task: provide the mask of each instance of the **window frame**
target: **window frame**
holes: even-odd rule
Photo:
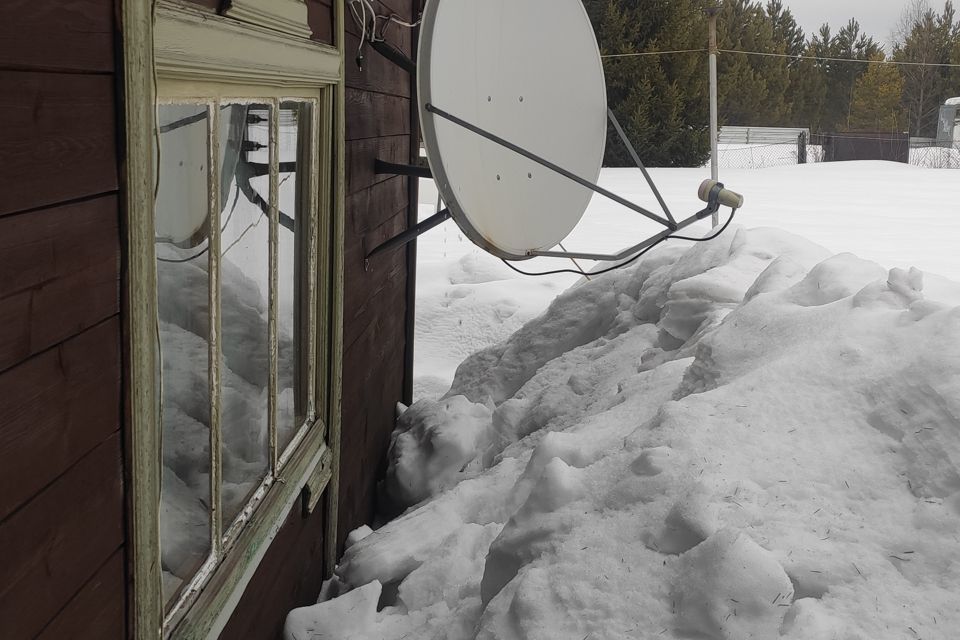
[[[330,567],[335,560],[340,430],[340,388],[342,352],[344,152],[343,5],[333,2],[335,47],[296,36],[287,24],[281,31],[258,25],[248,16],[242,21],[212,14],[190,3],[176,0],[121,0],[124,65],[126,255],[127,379],[129,551],[132,578],[131,635],[139,639],[215,637],[222,630],[285,518],[300,500],[306,516],[318,506],[322,495],[331,496],[325,502],[325,555]],[[247,519],[241,526],[211,524],[213,545],[206,567],[187,583],[177,605],[166,614],[162,597],[159,534],[162,426],[159,419],[156,260],[154,241],[156,107],[160,95],[165,101],[268,98],[277,106],[286,98],[316,100],[312,115],[311,171],[308,176],[312,214],[308,238],[309,290],[307,382],[313,402],[312,423],[298,427],[288,451],[270,454],[276,478],[260,487],[257,498],[244,509]],[[218,326],[219,286],[211,288],[211,326]],[[211,174],[218,180],[219,153],[209,145]],[[211,223],[211,253],[219,250],[217,216]],[[207,131],[217,132],[218,108],[212,108]],[[210,209],[219,215],[218,197],[213,195]],[[211,283],[217,283],[217,269],[211,269]],[[215,439],[214,418],[211,423],[211,442]]]

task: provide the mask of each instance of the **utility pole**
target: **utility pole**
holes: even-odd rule
[[[717,47],[717,17],[720,10],[720,6],[713,6],[706,9],[709,26],[709,40],[708,44],[709,58],[710,107],[711,170],[711,180],[718,181],[718,109]],[[712,216],[712,223],[715,228],[719,223],[719,212],[714,212]]]

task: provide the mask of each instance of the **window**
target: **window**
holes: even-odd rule
[[[299,0],[273,0],[255,5],[237,4],[237,20],[207,14],[191,5],[161,0],[153,16],[154,62],[147,67],[156,80],[145,86],[133,69],[145,52],[137,46],[134,14],[144,10],[141,1],[124,0],[127,77],[130,359],[135,627],[137,637],[207,637],[222,628],[282,521],[301,499],[305,513],[314,509],[324,488],[336,485],[338,426],[339,315],[342,212],[342,51],[308,41],[297,21],[306,8]],[[143,118],[153,126],[149,144],[137,124]],[[335,531],[335,500],[331,500],[325,522]]]

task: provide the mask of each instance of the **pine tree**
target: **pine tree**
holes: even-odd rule
[[[824,66],[827,80],[827,99],[822,124],[830,129],[837,130],[850,129],[849,123],[853,102],[853,92],[858,80],[866,73],[869,65],[827,60]],[[827,47],[827,56],[833,58],[869,61],[882,54],[882,48],[872,38],[861,32],[858,21],[852,18],[845,27],[839,30]]]
[[[955,70],[931,65],[950,63],[957,41],[960,37],[960,23],[954,24],[956,15],[952,2],[947,0],[942,13],[938,14],[930,8],[924,0],[916,0],[908,8],[901,21],[900,32],[894,47],[894,59],[901,62],[922,63],[902,66],[901,71],[904,82],[903,105],[908,117],[909,129],[912,135],[934,137],[937,125],[939,106],[958,89],[954,84]]]
[[[781,43],[785,54],[795,57],[786,61],[789,79],[786,94],[786,110],[779,125],[786,126],[809,125],[811,118],[811,111],[819,112],[825,95],[825,90],[812,64],[808,61],[799,58],[806,53],[807,44],[806,37],[789,8],[785,8],[781,0],[769,0],[766,6],[766,12],[772,22],[775,42]]]
[[[772,22],[774,39],[783,45],[784,52],[792,56],[799,56],[803,54],[806,47],[806,40],[803,30],[798,24],[790,9],[784,7],[782,0],[769,0],[766,6],[766,13]]]
[[[899,71],[893,65],[873,64],[858,80],[854,89],[851,113],[849,120],[849,128],[853,130],[883,132],[898,132],[902,130],[904,120],[902,116],[900,104],[903,90],[903,81]],[[881,61],[885,59],[878,55],[874,60]]]
[[[787,59],[780,57],[754,56],[734,53],[723,53],[718,64],[718,72],[721,79],[719,86],[719,108],[723,121],[730,124],[768,126],[779,124],[788,116],[790,109],[786,96],[790,81]],[[760,3],[749,0],[728,0],[723,6],[718,22],[719,47],[724,50],[760,52],[787,53],[787,44],[776,37],[774,21],[767,14]]]
[[[635,57],[609,58],[604,62],[609,107],[614,111],[645,163],[654,166],[697,166],[704,163],[709,154],[708,94],[704,55],[695,53],[665,56],[655,55]],[[585,0],[584,4],[593,24],[602,54],[617,54],[701,48],[706,39],[706,29],[700,0],[674,0],[670,2],[642,2],[635,0]],[[616,133],[609,128],[605,162],[606,166],[632,166],[633,162]]]

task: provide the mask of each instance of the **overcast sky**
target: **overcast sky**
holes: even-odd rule
[[[824,22],[828,22],[833,33],[846,24],[851,17],[855,17],[859,22],[863,31],[885,45],[889,52],[892,32],[908,0],[784,0],[785,6],[789,7],[800,25],[808,36],[817,31]],[[932,0],[930,4],[938,11],[942,9],[943,0]]]

